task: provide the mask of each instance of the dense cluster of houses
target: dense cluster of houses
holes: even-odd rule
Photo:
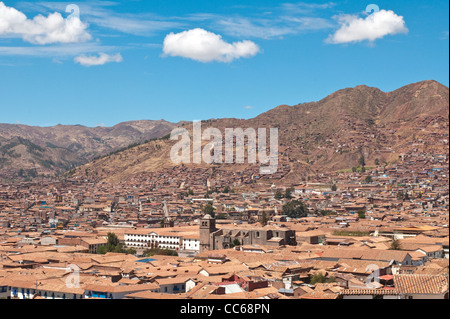
[[[86,180],[45,181],[0,184],[0,298],[15,298],[80,299],[84,298],[137,299],[161,299],[172,298],[195,299],[234,298],[266,299],[429,298],[448,298],[449,213],[448,154],[404,153],[396,164],[352,171],[318,174],[314,179],[296,184],[285,184],[276,179],[264,181],[253,171],[237,172],[223,168],[173,167],[154,173],[140,174],[119,183],[94,182]],[[292,199],[302,201],[308,209],[308,215],[297,218],[283,210]],[[128,253],[104,251],[111,233],[115,234]]]

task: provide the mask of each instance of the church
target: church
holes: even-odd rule
[[[240,246],[247,245],[279,246],[288,245],[296,245],[295,231],[290,229],[272,226],[256,227],[233,226],[229,225],[219,228],[216,227],[216,220],[207,213],[200,221],[200,252],[212,250],[233,248],[238,242]]]

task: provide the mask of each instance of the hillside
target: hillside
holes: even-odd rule
[[[273,178],[296,181],[324,171],[335,171],[359,166],[362,159],[367,166],[388,165],[397,161],[402,154],[413,152],[432,153],[448,153],[448,143],[443,140],[448,139],[449,89],[435,81],[424,81],[408,85],[392,92],[386,92],[363,85],[338,91],[317,102],[306,103],[292,106],[282,105],[249,120],[225,119],[209,120],[202,123],[203,130],[209,126],[220,129],[223,134],[225,128],[266,128],[275,127],[279,129],[279,172]],[[170,159],[170,151],[175,141],[160,139],[94,161],[72,171],[70,177],[115,181],[127,179],[142,173],[151,172],[174,165]],[[214,167],[224,170],[257,172],[256,165],[243,164],[239,165],[223,164]],[[186,129],[191,130],[193,124],[186,124]],[[201,167],[209,167],[206,163]]]
[[[79,125],[59,125],[51,127],[43,127],[9,124],[0,124],[0,178],[14,179],[19,178],[30,178],[47,175],[52,176],[56,173],[64,172],[89,161],[97,157],[102,156],[126,147],[131,144],[140,143],[166,135],[178,124],[168,122],[163,120],[157,121],[150,121],[144,120],[119,123],[112,127],[87,127]]]

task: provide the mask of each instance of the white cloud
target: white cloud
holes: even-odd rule
[[[112,46],[104,46],[97,43],[87,42],[89,43],[65,44],[60,44],[44,46],[0,46],[0,56],[17,56],[40,57],[47,58],[49,57],[61,59],[72,58],[84,54],[94,54],[100,52],[111,52],[118,51],[120,47]]]
[[[337,16],[338,23],[340,24],[340,28],[332,35],[327,40],[327,42],[335,44],[360,42],[365,41],[373,42],[388,35],[393,35],[402,33],[404,34],[408,33],[403,17],[396,14],[392,11],[381,10],[363,18],[353,15],[343,15]]]
[[[318,17],[294,15],[283,11],[281,15],[269,13],[251,17],[244,17],[237,15],[229,16],[213,14],[202,14],[190,15],[190,19],[197,21],[211,21],[211,28],[219,30],[225,34],[235,37],[242,37],[267,39],[282,38],[287,35],[292,35],[326,29],[331,29],[335,24],[328,19]]]
[[[255,107],[248,105],[243,108],[247,109],[252,109]]]
[[[114,55],[110,55],[103,53],[99,53],[99,56],[84,56],[86,55],[79,56],[74,59],[75,62],[78,63],[83,66],[94,66],[103,65],[107,63],[116,62],[120,62],[124,61],[120,53]]]
[[[312,11],[324,9],[328,9],[334,7],[336,4],[332,2],[320,4],[301,2],[297,3],[285,3],[280,6],[287,12],[292,13],[300,13],[302,14],[309,13]]]
[[[128,34],[139,35],[152,35],[158,32],[175,28],[180,28],[184,26],[179,22],[168,20],[169,18],[159,16],[155,14],[142,12],[136,13],[127,13],[123,12],[117,13],[112,9],[121,4],[117,2],[105,1],[88,1],[86,2],[76,2],[84,21],[86,21],[91,25],[95,25],[103,28],[117,31]],[[67,5],[67,2],[40,2],[30,5],[37,10],[47,10],[64,11]]]
[[[268,39],[278,37],[289,34],[294,34],[295,30],[292,26],[284,24],[276,24],[273,20],[269,19],[255,19],[230,17],[228,18],[224,18],[217,21],[218,26],[222,28],[225,32],[225,33],[237,36],[253,37],[257,38]]]
[[[177,56],[191,59],[202,62],[210,62],[214,61],[225,62],[230,62],[236,59],[252,57],[260,51],[258,45],[248,40],[237,42],[231,44],[224,41],[221,36],[205,30],[203,29],[198,28],[178,33],[170,33],[165,37],[163,45],[163,51],[166,56]]]
[[[15,37],[19,37],[28,42],[42,45],[56,43],[75,43],[87,41],[91,39],[91,35],[86,30],[88,26],[77,17],[63,18],[61,14],[57,12],[50,14],[46,17],[38,15],[32,19],[28,19],[26,15],[12,7],[8,7],[2,2],[0,2],[0,36]]]

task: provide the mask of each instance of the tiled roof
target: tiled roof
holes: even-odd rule
[[[398,291],[395,289],[345,289],[340,292],[341,295],[398,295]]]
[[[394,275],[394,285],[400,293],[409,294],[442,294],[449,291],[449,286],[448,275],[436,275],[414,274],[403,274],[401,275]]]

